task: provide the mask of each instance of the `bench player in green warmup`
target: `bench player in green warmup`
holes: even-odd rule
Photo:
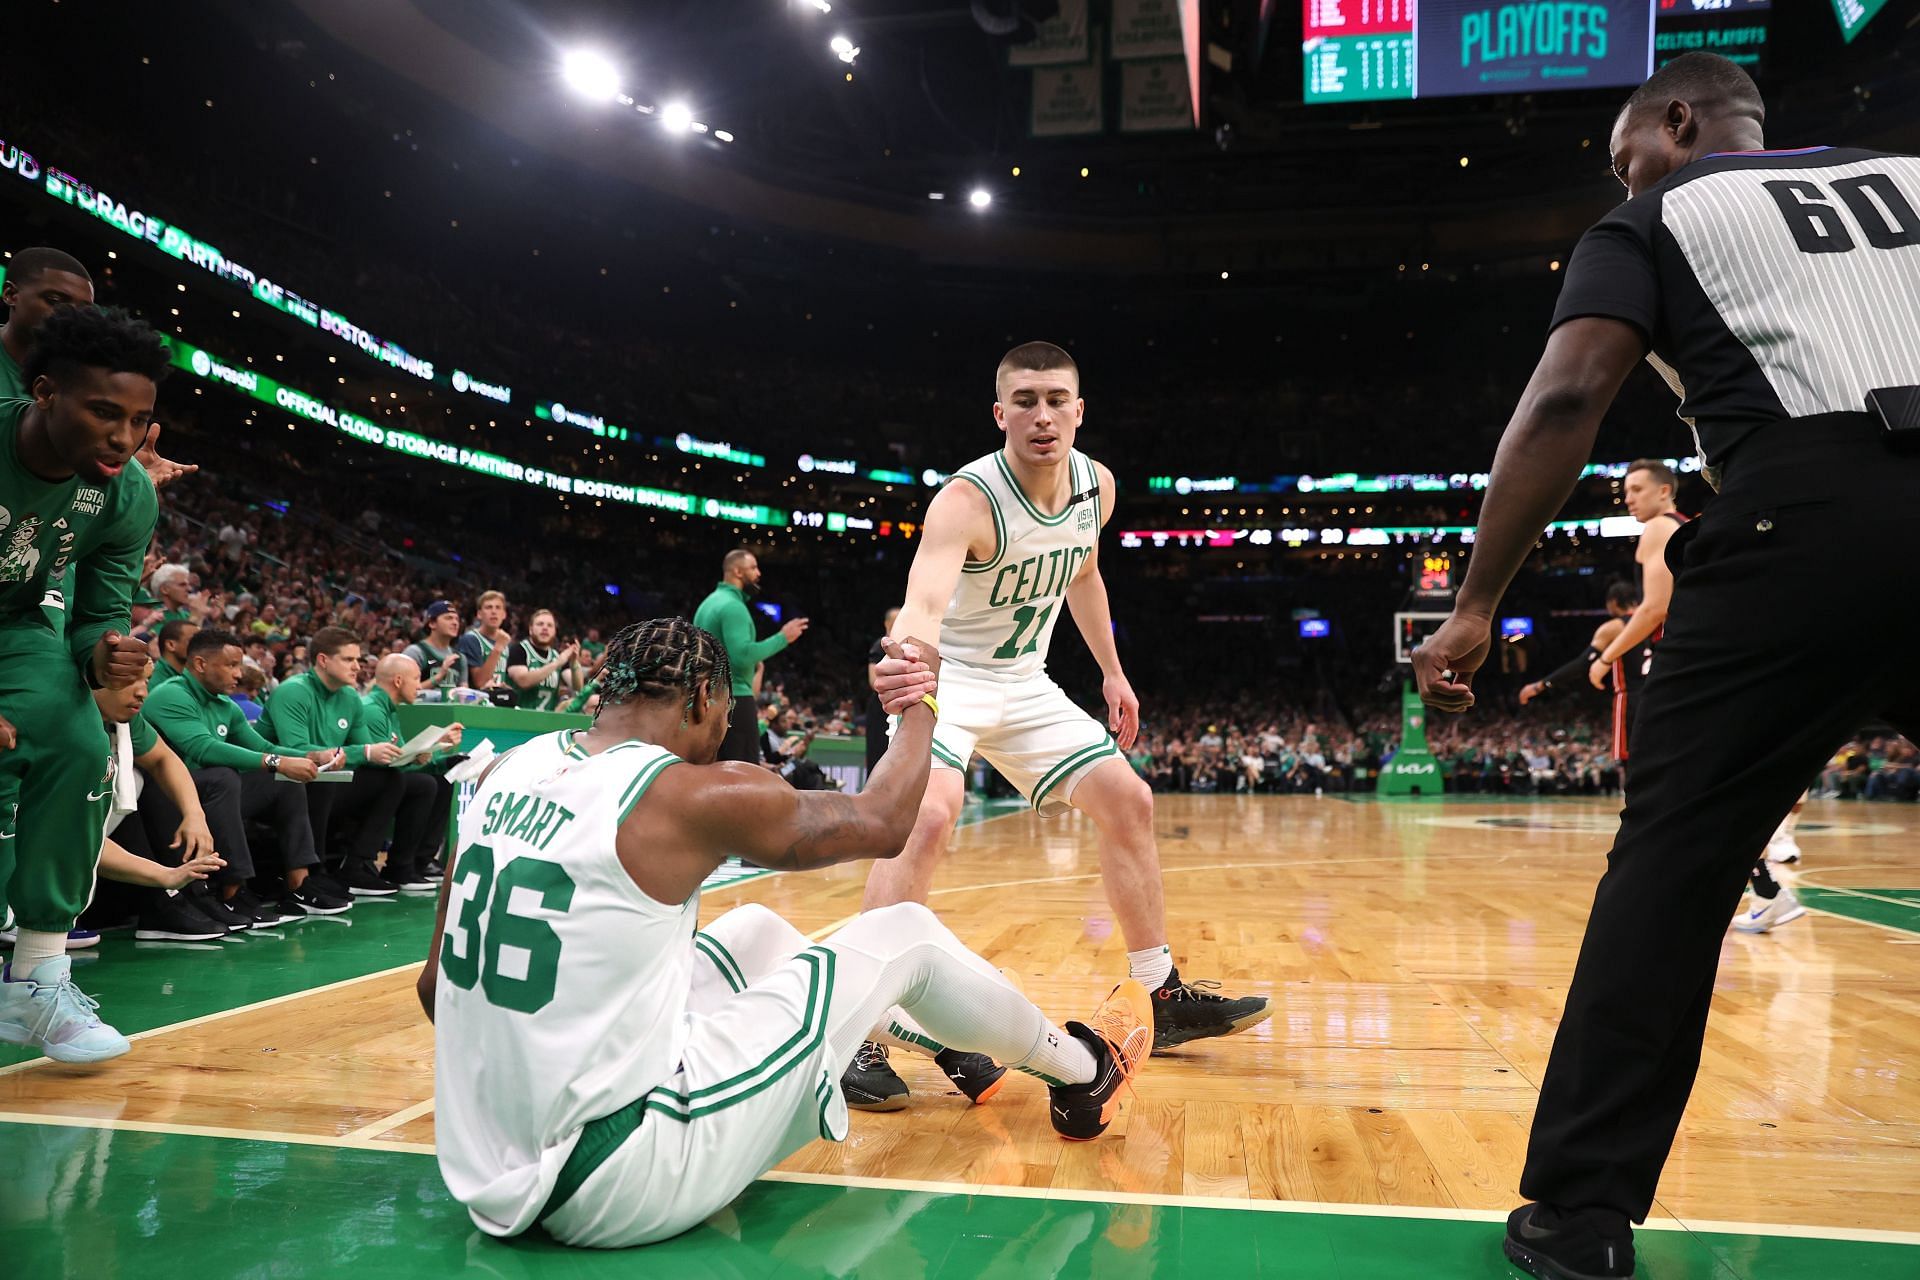
[[[110,792],[104,781],[108,744],[89,690],[124,687],[145,672],[147,646],[130,636],[130,604],[158,513],[153,483],[133,456],[148,434],[158,384],[168,370],[167,349],[150,327],[119,312],[65,306],[44,319],[23,372],[31,398],[0,401],[0,820],[12,817],[0,847],[0,879],[20,926],[14,954],[0,976],[0,1040],[36,1048],[63,1062],[97,1062],[128,1052],[128,1041],[94,1014],[94,1006],[73,984],[64,941],[90,894]],[[48,587],[70,568],[75,572],[64,637],[40,606]]]

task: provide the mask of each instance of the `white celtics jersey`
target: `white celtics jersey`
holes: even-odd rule
[[[1064,608],[1064,591],[1096,548],[1102,517],[1097,471],[1092,461],[1076,451],[1069,453],[1070,497],[1065,509],[1053,517],[1041,513],[1021,489],[1002,452],[997,452],[961,467],[950,483],[971,483],[984,493],[992,508],[996,553],[987,563],[967,562],[943,620],[940,637],[941,659],[996,678],[1021,679],[1044,671],[1050,638]]]
[[[654,745],[630,741],[589,757],[566,731],[534,739],[508,752],[487,777],[461,820],[435,998],[436,1126],[439,1164],[448,1186],[483,1230],[502,1236],[524,1230],[539,1217],[581,1124],[619,1110],[671,1076],[683,1056],[699,894],[672,906],[652,900],[634,883],[615,853],[616,828],[676,756]]]

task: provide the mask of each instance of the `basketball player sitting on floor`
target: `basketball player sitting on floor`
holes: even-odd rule
[[[933,1038],[991,1056],[1050,1085],[1052,1124],[1065,1138],[1095,1138],[1118,1112],[1118,1090],[1149,1054],[1151,1011],[1138,983],[1122,983],[1087,1023],[1057,1027],[918,904],[868,913],[816,946],[761,905],[739,907],[695,933],[701,883],[730,854],[776,870],[801,870],[895,853],[907,837],[929,772],[938,658],[929,645],[891,643],[874,681],[885,710],[902,718],[889,751],[861,794],[802,793],[755,765],[716,762],[728,721],[731,683],[725,653],[717,639],[679,618],[630,625],[609,645],[594,726],[545,735],[513,749],[489,768],[460,824],[457,856],[448,868],[419,997],[435,1023],[437,1144],[443,1177],[483,1232],[510,1237],[538,1223],[563,1243],[611,1248],[653,1242],[684,1232],[726,1205],[760,1174],[815,1138],[844,1139],[848,1116],[834,1084],[843,1063],[876,1024],[905,1010]]]
[[[1097,549],[1100,531],[1112,512],[1116,484],[1109,469],[1073,449],[1084,412],[1076,363],[1063,348],[1036,341],[1009,351],[996,369],[994,416],[1005,436],[1003,448],[961,468],[930,504],[893,637],[938,634],[944,664],[933,773],[910,840],[899,858],[870,869],[863,905],[868,911],[904,902],[923,902],[963,804],[966,765],[976,750],[1045,817],[1078,808],[1095,823],[1103,885],[1128,951],[1130,975],[1154,994],[1154,1051],[1247,1029],[1272,1015],[1266,997],[1226,998],[1209,989],[1219,984],[1182,982],[1169,947],[1151,790],[1122,756],[1138,732],[1139,704],[1120,665]],[[1109,716],[1105,726],[1075,704],[1045,672],[1049,646],[1063,602],[1103,673]],[[907,1104],[908,1086],[890,1067],[880,1043],[864,1045],[842,1081],[849,1106],[892,1111]],[[948,1056],[937,1060],[955,1084],[976,1101],[985,1101],[1001,1079],[992,1065]],[[923,1038],[903,1024],[887,1039],[924,1050]]]

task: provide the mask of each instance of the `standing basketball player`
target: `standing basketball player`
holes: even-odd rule
[[[613,1248],[667,1239],[705,1220],[781,1159],[817,1138],[844,1139],[848,1117],[833,1085],[841,1063],[880,1016],[901,1005],[931,1032],[1047,1081],[1053,1127],[1068,1139],[1096,1138],[1115,1116],[1119,1089],[1150,1051],[1148,993],[1124,982],[1088,1023],[1058,1028],[921,906],[909,903],[864,915],[815,946],[764,906],[739,907],[695,933],[703,879],[731,854],[786,871],[891,855],[907,837],[929,770],[938,656],[914,642],[893,648],[875,679],[886,710],[902,718],[891,750],[859,796],[798,791],[758,766],[716,761],[727,730],[731,680],[722,643],[681,618],[630,625],[608,647],[599,712],[591,729],[548,734],[515,748],[490,767],[461,823],[459,853],[449,864],[420,997],[435,1025],[439,1162],[449,1187],[484,1232],[511,1237],[538,1223],[566,1244]]]
[[[1601,650],[1589,667],[1589,682],[1597,689],[1605,689],[1611,679],[1614,696],[1614,754],[1621,762],[1628,760],[1631,719],[1640,704],[1636,694],[1652,670],[1654,647],[1660,639],[1671,605],[1673,578],[1665,560],[1666,548],[1676,529],[1688,519],[1676,509],[1677,476],[1664,462],[1656,459],[1640,459],[1631,464],[1625,478],[1624,494],[1629,514],[1643,525],[1635,553],[1640,598],[1618,632]]]
[[[1138,732],[1138,703],[1119,661],[1097,550],[1100,530],[1112,513],[1115,483],[1111,472],[1072,447],[1084,413],[1076,362],[1058,346],[1034,341],[1009,351],[996,370],[995,418],[1005,436],[1004,448],[962,467],[929,506],[893,637],[940,634],[943,662],[942,711],[933,741],[934,771],[903,854],[870,870],[863,906],[871,910],[901,902],[923,902],[964,800],[965,768],[976,749],[1045,817],[1080,808],[1097,826],[1102,879],[1129,952],[1131,975],[1154,993],[1155,1050],[1246,1029],[1271,1015],[1266,997],[1226,998],[1178,978],[1168,944],[1151,791],[1122,756]],[[1074,704],[1045,672],[1048,647],[1064,604],[1103,672],[1109,724],[1103,725]],[[844,1082],[851,1104],[881,1110],[902,1106],[908,1087],[869,1044]],[[972,1096],[971,1081],[955,1079]]]
[[[1883,713],[1908,736],[1920,732],[1920,683],[1909,641],[1920,621],[1920,560],[1861,551],[1911,546],[1920,530],[1920,456],[1910,444],[1920,407],[1920,158],[1825,147],[1763,152],[1764,105],[1750,76],[1720,56],[1691,53],[1671,61],[1629,98],[1611,129],[1613,168],[1633,197],[1589,230],[1572,257],[1544,354],[1497,451],[1468,575],[1451,618],[1415,656],[1421,693],[1437,710],[1466,710],[1502,593],[1589,460],[1602,416],[1634,363],[1648,355],[1676,387],[1719,496],[1702,518],[1675,532],[1667,555],[1677,574],[1669,626],[1636,715],[1627,805],[1595,899],[1541,1092],[1520,1189],[1534,1200],[1509,1217],[1507,1254],[1537,1276],[1629,1276],[1635,1267],[1630,1222],[1644,1219],[1697,1072],[1723,932],[1755,857],[1822,762],[1865,720]],[[1846,618],[1852,643],[1835,655],[1831,627]]]
[[[0,1040],[35,1048],[60,1062],[97,1062],[126,1053],[130,1043],[95,1014],[95,1004],[73,985],[66,937],[90,896],[111,792],[98,790],[109,745],[89,689],[125,687],[146,673],[147,646],[130,635],[130,604],[159,511],[152,482],[133,456],[148,432],[158,383],[168,372],[166,348],[150,327],[123,314],[89,307],[65,307],[45,319],[24,371],[32,399],[0,401],[0,828],[0,888],[19,920],[16,948],[0,979]],[[41,607],[49,586],[72,566],[75,586],[62,634]]]

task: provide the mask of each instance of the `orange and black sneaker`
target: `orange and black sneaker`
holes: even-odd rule
[[[1051,1086],[1050,1118],[1058,1134],[1070,1140],[1086,1141],[1100,1136],[1118,1114],[1120,1089],[1134,1078],[1150,1054],[1153,1036],[1153,1000],[1142,984],[1130,979],[1116,986],[1088,1023],[1067,1022],[1065,1030],[1088,1045],[1096,1060],[1095,1078],[1087,1084]]]
[[[1221,984],[1203,980],[1183,981],[1175,969],[1153,996],[1153,1049],[1157,1052],[1199,1039],[1231,1035],[1266,1021],[1274,1011],[1270,999],[1258,996],[1234,998],[1216,994]]]
[[[1004,1085],[1008,1072],[1007,1068],[997,1063],[988,1055],[950,1049],[946,1049],[935,1055],[935,1061],[953,1084],[976,1105],[982,1105],[989,1101]]]

